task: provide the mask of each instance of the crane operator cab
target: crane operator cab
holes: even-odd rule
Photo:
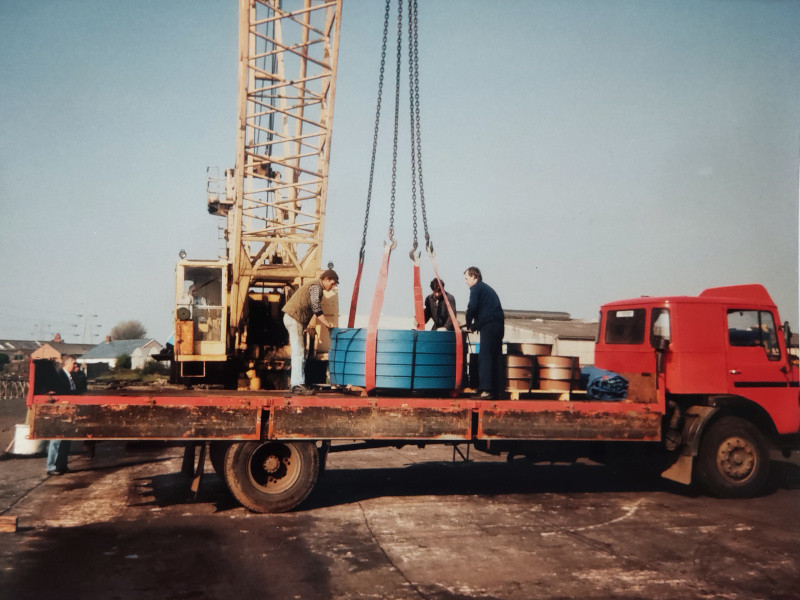
[[[180,377],[205,376],[205,362],[226,361],[227,309],[227,261],[218,261],[181,260],[176,267],[175,332],[174,357],[179,366]]]

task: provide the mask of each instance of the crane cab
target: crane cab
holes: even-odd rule
[[[227,360],[226,342],[228,327],[228,262],[224,261],[181,260],[176,266],[175,330],[174,359],[180,364],[180,377],[205,376],[205,362],[218,362]]]

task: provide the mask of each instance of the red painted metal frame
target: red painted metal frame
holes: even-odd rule
[[[663,414],[655,404],[617,402],[542,400],[492,400],[482,401],[466,398],[367,397],[357,397],[333,393],[327,393],[316,396],[286,396],[266,395],[256,392],[239,392],[235,395],[225,392],[189,392],[168,394],[143,392],[139,394],[124,393],[108,394],[89,393],[81,395],[58,395],[52,394],[29,396],[29,406],[58,404],[120,406],[132,405],[201,407],[216,406],[221,408],[278,409],[285,407],[301,408],[306,407],[330,407],[340,409],[380,408],[387,409],[426,409],[446,413],[454,411],[469,410],[479,415],[476,439],[482,439],[481,415],[486,411],[499,412],[548,413],[595,414]]]
[[[343,408],[373,407],[378,408],[424,408],[444,410],[465,408],[475,411],[488,409],[533,412],[619,413],[642,412],[659,412],[657,404],[574,400],[477,400],[469,398],[373,397],[354,396],[336,393],[323,393],[313,396],[286,396],[283,391],[275,395],[266,395],[260,392],[220,392],[148,393],[144,392],[134,394],[130,393],[104,394],[90,392],[80,395],[67,395],[49,394],[29,396],[29,405],[63,402],[78,404],[200,406],[240,407],[244,406],[269,408],[283,406],[308,407],[332,406]]]

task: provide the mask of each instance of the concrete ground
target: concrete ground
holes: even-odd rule
[[[619,471],[597,464],[533,464],[520,460],[510,463],[473,452],[473,463],[452,463],[452,449],[442,447],[386,449],[330,454],[327,472],[307,501],[294,513],[258,516],[237,505],[213,471],[204,480],[199,501],[190,501],[180,469],[182,452],[177,446],[99,443],[95,460],[73,454],[68,475],[44,478],[44,457],[0,459],[0,514],[20,516],[17,533],[0,533],[0,597],[10,600],[58,598],[125,600],[152,598],[182,600],[229,598],[300,599],[427,599],[431,600],[572,598],[781,600],[800,597],[800,479],[796,464],[779,464],[770,493],[750,500],[711,499],[637,469]]]

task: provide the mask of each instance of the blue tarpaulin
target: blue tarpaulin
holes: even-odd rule
[[[609,371],[589,366],[591,367],[584,367],[581,371],[581,380],[586,382],[587,397],[592,399],[603,400],[621,400],[627,398],[628,385],[628,381],[619,374]]]

